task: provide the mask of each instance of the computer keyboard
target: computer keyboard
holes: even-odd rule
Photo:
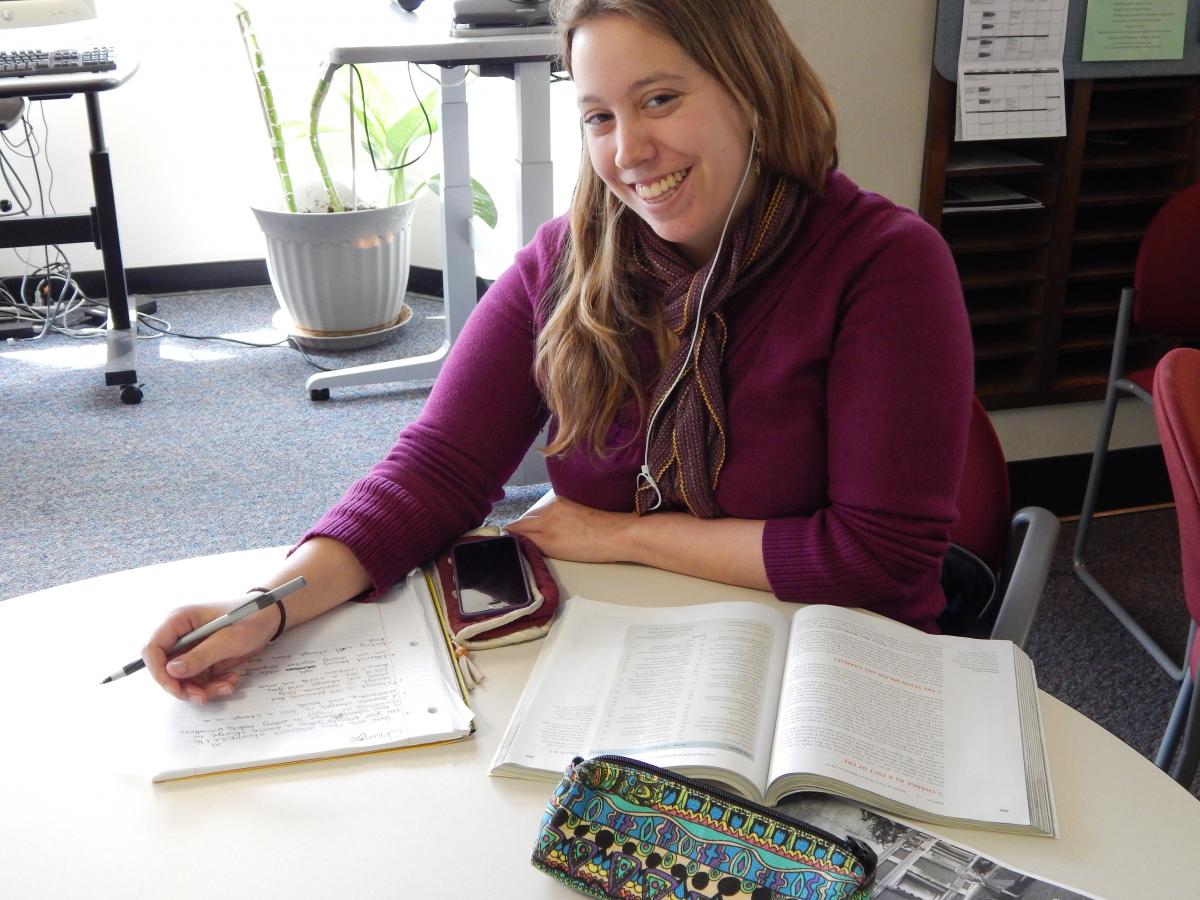
[[[114,50],[112,46],[97,46],[88,48],[71,48],[47,51],[43,50],[8,51],[0,50],[0,78],[40,75],[54,75],[78,73],[96,73],[115,69]]]

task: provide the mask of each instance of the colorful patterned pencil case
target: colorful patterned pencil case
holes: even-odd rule
[[[532,865],[586,895],[633,900],[867,900],[877,864],[874,851],[859,839],[836,837],[803,822],[659,768],[619,756],[599,756],[586,761],[577,759],[566,771],[545,811],[532,857]]]

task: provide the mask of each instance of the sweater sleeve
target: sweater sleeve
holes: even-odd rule
[[[503,485],[532,444],[547,416],[533,373],[536,307],[545,291],[560,252],[563,220],[548,222],[478,303],[454,344],[418,419],[402,431],[391,451],[364,476],[352,484],[339,501],[300,540],[323,535],[345,543],[369,573],[375,595],[382,592],[452,538],[480,524],[503,493]]]
[[[827,371],[827,505],[810,515],[768,520],[763,537],[764,560],[773,590],[782,599],[869,607],[902,621],[928,625],[945,604],[938,586],[940,567],[956,517],[956,497],[964,461],[972,392],[972,344],[956,268],[943,239],[924,222],[908,212],[892,215],[865,240],[842,297]],[[835,242],[842,252],[854,252],[849,241]]]

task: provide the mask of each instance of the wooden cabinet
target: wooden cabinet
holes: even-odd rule
[[[991,409],[1100,398],[1106,382],[1121,288],[1131,285],[1138,246],[1145,227],[1162,203],[1200,175],[1200,77],[1067,81],[1067,136],[1050,139],[954,142],[955,85],[932,72],[920,213],[944,235],[956,259],[975,342],[977,394]],[[1171,346],[1163,337],[1134,331],[1127,362],[1146,366]]]

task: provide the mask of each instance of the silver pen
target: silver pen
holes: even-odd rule
[[[217,631],[255,612],[266,608],[278,602],[303,587],[306,583],[304,577],[297,577],[269,591],[258,594],[246,602],[207,623],[180,637],[167,652],[168,657],[177,655],[190,649]],[[112,682],[135,672],[145,667],[144,660],[140,658],[104,679],[101,684]]]

